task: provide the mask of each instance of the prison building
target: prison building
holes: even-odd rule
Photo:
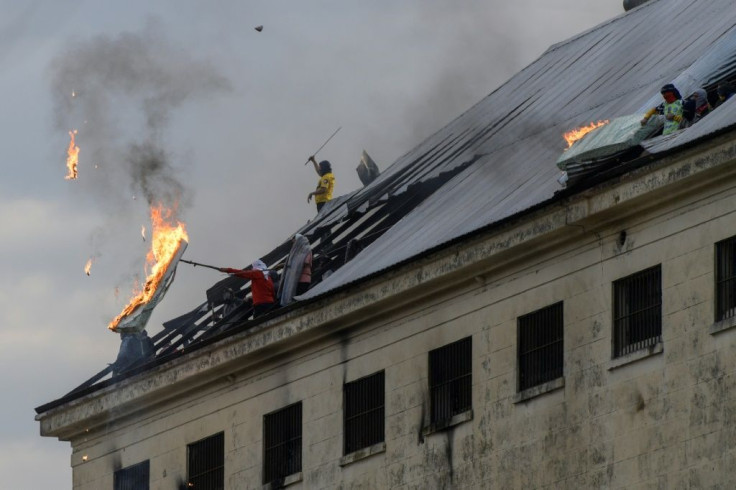
[[[35,409],[42,435],[70,442],[74,490],[342,488],[448,489],[453,488],[736,488],[736,116],[736,98],[728,100],[690,128],[636,142],[623,150],[576,163],[575,178],[561,186],[557,163],[567,146],[561,134],[590,122],[640,114],[661,102],[660,87],[673,82],[685,96],[701,86],[713,97],[718,82],[736,79],[736,11],[731,0],[653,0],[554,46],[488,96],[366,182],[365,187],[336,198],[298,232],[310,238],[315,258],[313,287],[295,303],[251,320],[247,282],[233,277],[209,286],[203,302],[151,332],[156,354],[125,366],[106,367],[66,395]],[[262,257],[269,265],[282,262],[290,247],[287,239]]]

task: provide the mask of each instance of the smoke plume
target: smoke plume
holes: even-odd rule
[[[208,61],[194,58],[166,39],[163,27],[158,20],[150,20],[140,32],[127,32],[114,37],[102,35],[86,40],[73,42],[53,60],[51,67],[52,92],[55,111],[55,124],[59,131],[79,130],[78,141],[81,149],[79,184],[89,190],[113,211],[121,201],[141,194],[149,203],[162,202],[167,206],[186,205],[191,199],[191,192],[183,183],[172,160],[176,155],[165,147],[166,135],[174,111],[189,101],[219,93],[230,88],[228,83]]]

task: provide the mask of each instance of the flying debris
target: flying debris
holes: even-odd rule
[[[144,242],[146,241],[145,230],[145,226],[142,226],[141,229],[141,235]]]
[[[70,138],[70,142],[67,151],[67,161],[66,163],[68,171],[67,175],[65,177],[66,180],[73,180],[77,179],[78,173],[77,169],[79,152],[80,150],[78,146],[76,146],[75,139],[75,135],[77,134],[77,130],[72,130],[74,131],[69,131]]]
[[[259,32],[261,32],[263,29],[263,25],[258,25],[260,26],[255,27],[255,30]]]
[[[86,263],[85,268],[84,266],[84,271],[88,277],[89,275],[90,277],[90,273],[92,262],[93,264],[93,260],[91,257]]]

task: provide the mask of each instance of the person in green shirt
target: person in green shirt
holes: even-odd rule
[[[672,84],[666,84],[660,91],[665,102],[657,107],[649,110],[645,115],[641,122],[644,126],[654,114],[659,113],[664,117],[664,124],[663,135],[668,135],[679,129],[683,118],[683,104],[682,97],[677,88]]]

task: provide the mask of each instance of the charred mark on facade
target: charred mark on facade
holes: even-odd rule
[[[450,427],[445,433],[445,454],[447,462],[448,468],[448,475],[451,483],[453,482],[454,476],[453,453],[453,447],[454,429]]]

